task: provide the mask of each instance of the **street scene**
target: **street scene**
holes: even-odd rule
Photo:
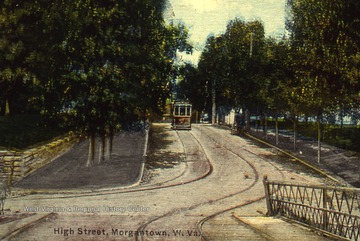
[[[128,180],[127,184],[136,183],[136,179],[131,176],[133,171],[137,175],[141,175],[142,158],[132,159],[132,165],[139,164],[129,169],[119,168],[116,172],[102,173],[102,179],[96,179],[99,170],[94,169],[87,173],[95,177],[94,186],[99,182],[99,188],[88,190],[87,184],[72,183],[61,181],[62,185],[61,190],[72,189],[72,193],[54,192],[60,185],[50,180],[46,181],[48,186],[40,186],[31,179],[46,178],[42,169],[15,185],[13,189],[18,196],[8,198],[5,208],[23,214],[35,214],[14,222],[1,225],[2,232],[11,232],[5,240],[43,240],[47,239],[58,240],[201,240],[202,235],[209,240],[270,240],[244,226],[235,217],[247,218],[251,220],[264,218],[267,211],[264,195],[263,177],[267,176],[268,180],[289,181],[306,184],[325,184],[332,181],[300,165],[292,163],[289,157],[277,154],[269,148],[260,147],[249,140],[231,135],[229,131],[206,125],[194,125],[191,131],[173,131],[168,124],[154,124],[149,147],[151,152],[148,157],[150,162],[144,172],[143,182],[131,187],[113,186],[113,173]],[[299,227],[292,227],[294,238],[299,237],[303,240],[327,240],[329,239]],[[70,171],[58,172],[59,166],[51,164],[43,169],[54,178],[68,179],[74,174]],[[267,233],[272,239],[285,240],[283,230]],[[34,194],[21,196],[21,190],[31,188]],[[131,151],[143,150],[143,146],[132,146]],[[123,156],[117,162],[127,162],[129,157]],[[77,145],[67,153],[78,152]],[[276,229],[277,224],[272,224],[270,219],[270,224]],[[49,191],[41,194],[41,190]],[[161,165],[170,165],[165,168]],[[36,194],[37,189],[40,193]]]
[[[61,0],[0,0],[0,239],[9,241],[76,240],[187,240],[201,241],[250,240],[312,240],[360,240],[360,41],[360,0]]]

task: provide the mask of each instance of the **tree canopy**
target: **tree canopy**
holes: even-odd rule
[[[181,25],[166,24],[163,18],[163,11],[166,5],[165,0],[120,1],[112,0],[97,1],[93,0],[58,0],[49,2],[44,0],[29,1],[8,0],[0,2],[0,84],[2,91],[0,99],[2,115],[7,108],[11,114],[33,111],[52,117],[56,116],[68,105],[72,115],[66,120],[78,130],[91,136],[98,135],[103,136],[118,129],[125,121],[146,118],[149,113],[160,113],[161,108],[169,94],[169,82],[174,71],[173,60],[177,51],[191,51],[191,47],[187,42],[187,32],[185,27]]]
[[[166,92],[170,74],[174,69],[172,63],[177,49],[183,50],[191,48],[186,42],[187,32],[184,26],[165,24],[162,14],[166,5],[164,1],[147,0],[141,1],[117,1],[113,0],[99,1],[88,0],[84,1],[74,1],[60,0],[49,3],[43,0],[31,1],[6,0],[1,3],[0,24],[1,37],[0,41],[1,61],[0,71],[1,85],[5,91],[1,95],[2,112],[4,112],[5,100],[12,103],[12,96],[23,97],[28,104],[32,101],[33,107],[39,111],[52,115],[59,111],[64,104],[72,101],[76,103],[74,107],[78,117],[87,123],[87,129],[93,129],[90,123],[99,128],[97,121],[111,120],[125,105],[130,112],[137,110],[143,112],[158,111],[159,103],[167,96]],[[18,108],[11,106],[10,111],[26,111],[23,105]]]
[[[278,38],[265,37],[263,25],[260,21],[254,21],[246,22],[239,19],[229,21],[225,33],[217,36],[209,36],[196,70],[198,75],[198,82],[206,86],[207,98],[212,95],[211,89],[215,89],[216,100],[217,106],[239,107],[253,111],[259,110],[263,112],[277,112],[271,114],[290,113],[296,115],[317,116],[332,115],[342,109],[358,108],[360,87],[359,80],[359,13],[360,9],[358,1],[352,0],[347,1],[333,0],[320,1],[316,0],[287,0],[287,31],[282,39]]]
[[[359,116],[360,87],[359,79],[360,60],[359,56],[360,3],[356,0],[287,0],[287,18],[286,23],[287,31],[282,38],[265,37],[263,24],[259,21],[246,22],[239,19],[235,19],[229,22],[224,33],[217,36],[209,36],[205,47],[202,53],[197,69],[188,73],[188,78],[192,80],[195,72],[197,77],[197,83],[193,83],[194,87],[201,83],[205,86],[206,93],[205,100],[218,110],[218,114],[213,110],[213,115],[220,115],[221,108],[238,110],[243,109],[247,113],[251,112],[257,116],[270,114],[277,118],[280,114],[293,119],[295,130],[298,117],[316,117],[318,124],[318,138],[320,151],[321,127],[321,122],[326,118],[333,121],[347,111]],[[201,98],[205,98],[201,93],[191,92]],[[195,96],[191,97],[196,100]]]
[[[333,1],[327,0],[323,1],[307,0],[289,0],[288,5],[290,14],[287,22],[287,26],[290,33],[291,59],[295,73],[294,79],[299,87],[298,92],[294,94],[301,102],[305,103],[309,112],[315,115],[320,115],[327,110],[331,110],[341,107],[354,107],[360,90],[359,83],[359,14],[360,9],[359,2],[354,0],[346,1]]]

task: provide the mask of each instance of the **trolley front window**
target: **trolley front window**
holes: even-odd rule
[[[184,116],[186,115],[185,108],[184,106],[180,106],[179,109],[179,113],[180,111],[179,115]]]
[[[174,108],[174,115],[179,116],[191,116],[191,106],[181,105],[175,105]]]

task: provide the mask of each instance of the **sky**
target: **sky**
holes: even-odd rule
[[[225,32],[228,21],[235,19],[236,17],[246,21],[259,20],[263,22],[265,30],[265,34],[268,36],[278,36],[284,34],[285,24],[285,0],[169,0],[171,7],[167,13],[167,17],[176,20],[181,20],[189,30],[190,42],[197,48],[192,55],[181,54],[181,58],[185,61],[189,61],[196,64],[207,38],[210,34],[219,35]]]

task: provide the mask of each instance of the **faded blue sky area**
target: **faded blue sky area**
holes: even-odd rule
[[[255,20],[259,20],[263,22],[265,29],[266,36],[280,36],[284,34],[285,30],[285,4],[286,0],[169,0],[169,7],[165,17],[172,18],[176,21],[180,20],[184,22],[189,31],[191,43],[198,49],[191,55],[182,55],[182,59],[196,63],[197,62],[201,51],[206,41],[207,37],[211,34],[218,35],[225,32],[228,21],[237,17],[246,21]]]

